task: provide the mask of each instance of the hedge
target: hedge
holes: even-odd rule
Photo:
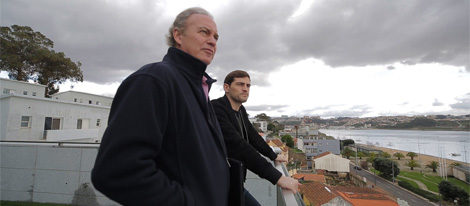
[[[429,192],[421,189],[419,188],[413,187],[410,183],[403,181],[398,181],[398,185],[413,192],[414,193],[419,195],[433,202],[438,202],[439,200],[439,196]]]

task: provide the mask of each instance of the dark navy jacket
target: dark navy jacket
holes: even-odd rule
[[[206,101],[201,85],[203,74],[207,77],[209,86],[214,82],[205,72],[206,66],[203,62],[176,48],[170,48],[167,54],[161,62],[146,65],[128,77],[120,86],[114,98],[110,113],[108,125],[103,137],[92,173],[92,180],[94,187],[111,199],[123,205],[197,205],[212,206],[227,205],[229,182],[229,174],[224,141],[216,118],[210,103]]]
[[[250,122],[246,111],[243,105],[240,108],[241,117],[246,129],[248,140],[243,139],[243,138],[238,121],[235,116],[235,112],[232,108],[227,96],[224,96],[211,101],[213,105],[224,136],[224,138],[229,157],[241,161],[250,170],[261,177],[268,180],[273,184],[276,184],[279,179],[282,175],[274,166],[258,153],[259,152],[273,161],[277,158],[277,155],[262,138]]]

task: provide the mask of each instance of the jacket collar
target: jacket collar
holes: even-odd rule
[[[229,111],[234,111],[228,98],[225,93],[223,97],[221,97],[224,101],[224,102],[226,105],[227,109],[231,110]],[[242,111],[246,110],[245,109],[243,105],[244,104],[240,105],[239,112]]]
[[[169,62],[173,65],[175,65],[178,70],[186,74],[193,80],[201,81],[202,76],[206,76],[207,80],[207,84],[210,85],[216,81],[209,76],[206,72],[207,65],[205,63],[189,54],[179,49],[174,47],[170,47],[167,53],[163,59],[163,62]]]

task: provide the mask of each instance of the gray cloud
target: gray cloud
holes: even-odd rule
[[[338,111],[337,107],[342,105],[326,105],[328,106],[317,107],[309,110],[305,110],[300,112],[299,115],[308,115],[326,117],[359,117],[368,113],[371,112],[372,107],[371,107],[367,105],[354,105],[347,109],[339,110]]]
[[[470,93],[468,93],[462,97],[458,98],[458,102],[454,104],[451,104],[450,106],[452,109],[468,111],[466,112],[470,113]]]
[[[444,104],[443,103],[438,101],[438,99],[435,99],[435,100],[432,105],[435,106],[443,106]]]
[[[29,26],[42,33],[55,42],[55,50],[62,51],[74,61],[81,61],[85,80],[100,83],[118,81],[143,65],[152,62],[158,61],[167,50],[163,45],[165,32],[171,21],[157,15],[163,12],[156,10],[150,10],[152,1],[142,1],[132,7],[122,7],[102,1],[87,0],[73,1],[42,0],[40,1],[2,1],[2,26],[9,26],[13,24]]]
[[[230,1],[222,8],[213,12],[221,36],[216,56],[208,71],[220,79],[233,69],[243,69],[251,72],[253,84],[266,85],[266,75],[282,66],[309,57],[321,59],[331,66],[358,66],[401,62],[409,64],[436,62],[466,67],[470,73],[468,58],[469,26],[468,1],[417,0],[409,1],[401,0],[393,1],[383,0],[346,2],[338,0],[321,1],[315,2],[307,12],[297,18],[289,20],[300,4],[301,0],[285,1]],[[145,64],[161,60],[167,49],[164,36],[174,17],[163,16],[165,8],[159,8],[154,1],[147,0],[123,7],[97,0],[75,0],[69,1],[51,0],[19,1],[2,1],[1,26],[8,26],[14,24],[27,25],[51,38],[55,43],[56,50],[63,51],[73,60],[82,62],[85,80],[100,83],[118,81]]]
[[[289,105],[268,105],[264,104],[262,105],[246,106],[245,107],[247,110],[256,112],[259,111],[272,111],[281,109],[286,107]]]

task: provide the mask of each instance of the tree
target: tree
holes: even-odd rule
[[[271,122],[271,117],[267,116],[265,113],[261,113],[255,116],[255,118],[257,118],[259,120],[264,121]]]
[[[436,169],[439,167],[439,163],[436,161],[432,161],[430,162],[425,166],[428,168],[432,169],[434,173],[436,173]]]
[[[341,140],[341,141],[343,144],[343,146],[346,146],[355,144],[354,140],[350,139],[345,139],[347,140]]]
[[[398,152],[396,153],[394,153],[393,156],[397,158],[399,161],[400,159],[405,157],[402,153]]]
[[[410,160],[414,160],[415,159],[413,158],[417,156],[417,154],[413,152],[409,152],[405,155],[408,156],[412,159]]]
[[[409,160],[407,164],[405,165],[409,167],[410,167],[411,171],[412,170],[416,167],[420,167],[420,165],[414,160]]]
[[[281,137],[281,141],[286,143],[287,146],[293,148],[294,146],[294,142],[292,136],[291,136],[287,134],[282,136]]]
[[[373,165],[371,166],[375,167],[373,168],[381,172],[381,176],[388,179],[394,175],[395,177],[399,174],[400,170],[397,163],[389,159],[383,158],[375,158],[373,161]],[[393,171],[392,169],[393,167]]]
[[[356,153],[348,147],[344,149],[343,152],[343,156],[346,156],[347,159],[349,159],[349,157],[354,155]]]
[[[467,192],[459,187],[456,186],[445,180],[440,182],[438,186],[440,194],[442,194],[443,199],[447,201],[452,201],[457,200],[458,205],[468,205],[469,201],[469,196]]]
[[[374,162],[372,161],[376,158],[377,158],[375,153],[369,153],[369,158],[368,156],[367,162],[372,163]]]
[[[390,154],[386,152],[382,152],[381,155],[383,158],[389,158],[392,156]]]
[[[267,130],[274,132],[277,132],[276,127],[276,125],[272,123],[268,123],[267,128]]]
[[[10,27],[0,27],[0,70],[7,71],[10,79],[21,81],[33,80],[35,82],[46,85],[45,93],[47,97],[59,91],[55,87],[57,83],[61,83],[67,80],[76,81],[83,81],[83,76],[80,62],[75,63],[62,52],[57,52],[53,50],[54,42],[39,32],[36,32],[28,26],[23,26],[13,25]]]

